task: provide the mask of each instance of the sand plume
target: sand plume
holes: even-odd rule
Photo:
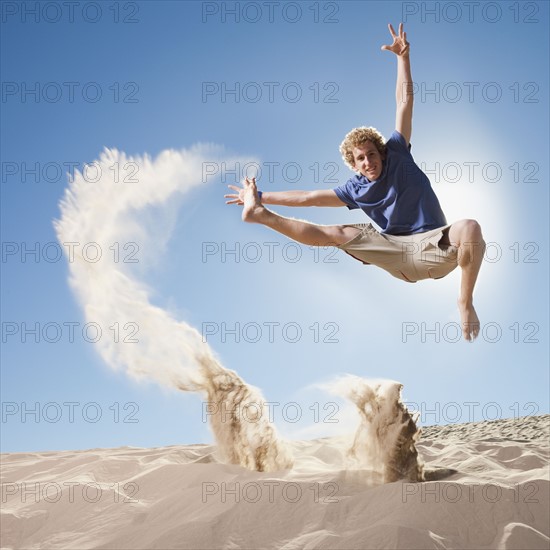
[[[423,481],[423,468],[415,445],[421,433],[415,421],[401,400],[402,384],[391,380],[373,381],[350,375],[339,379],[333,387],[333,392],[347,398],[356,405],[360,418],[351,448],[348,453],[351,460],[356,466],[378,472],[385,483],[402,479],[410,481]]]
[[[219,364],[208,359],[203,359],[202,367],[207,383],[208,402],[205,409],[220,452],[227,462],[244,466],[252,470],[263,471],[272,471],[292,467],[293,460],[286,444],[277,437],[273,424],[269,422],[269,411],[259,390],[247,384],[233,371],[222,368]]]
[[[134,332],[121,334],[120,339],[104,338],[97,342],[97,349],[107,364],[116,369],[124,369],[132,378],[153,380],[162,385],[200,394],[211,403],[220,405],[220,415],[210,415],[211,426],[221,451],[228,461],[255,470],[275,470],[290,467],[291,460],[267,415],[261,415],[253,422],[234,416],[230,422],[221,416],[221,411],[253,404],[263,408],[263,398],[258,390],[250,387],[233,372],[222,367],[212,350],[193,326],[176,319],[167,311],[150,303],[150,292],[129,268],[133,265],[116,259],[111,253],[114,243],[140,242],[141,259],[151,263],[150,257],[166,246],[171,233],[170,213],[175,221],[174,205],[177,198],[204,182],[203,166],[207,163],[238,160],[224,158],[222,149],[211,146],[196,146],[189,150],[163,151],[154,160],[147,156],[130,157],[116,150],[105,150],[93,164],[100,175],[99,180],[91,184],[80,172],[76,172],[60,204],[61,218],[54,223],[58,238],[64,249],[72,251],[69,257],[70,284],[82,307],[86,321],[107,329],[115,324]],[[130,181],[113,181],[113,167],[131,167],[136,177]],[[147,226],[149,209],[161,206],[163,215]],[[87,257],[85,253],[87,243],[93,243],[93,251],[100,250],[100,257]],[[68,247],[67,243],[79,244]]]

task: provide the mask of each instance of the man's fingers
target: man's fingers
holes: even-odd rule
[[[394,30],[391,24],[388,24],[388,27],[393,38],[396,38],[396,35]]]

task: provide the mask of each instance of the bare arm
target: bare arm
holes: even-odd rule
[[[304,191],[301,190],[287,191],[268,191],[262,193],[262,203],[267,204],[287,206],[305,206],[332,207],[347,206],[338,197],[332,188],[324,190]],[[233,185],[227,186],[237,192],[236,193],[224,195],[230,200],[226,201],[227,204],[243,204],[241,193],[243,189]]]
[[[389,50],[396,54],[397,58],[396,108],[396,130],[402,134],[408,144],[411,138],[412,130],[413,103],[414,97],[409,53],[410,46],[406,39],[406,34],[403,30],[402,22],[399,27],[399,33],[397,36],[392,26],[388,25],[393,41],[392,46],[382,46],[382,49]]]
[[[275,204],[287,206],[305,206],[332,207],[345,206],[345,203],[343,203],[332,189],[326,190],[298,191],[264,192],[262,196],[262,202],[265,204]]]

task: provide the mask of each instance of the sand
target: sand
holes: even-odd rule
[[[134,378],[201,395],[213,412],[208,418],[216,445],[187,445],[153,449],[125,448],[79,451],[15,453],[2,455],[1,548],[103,548],[272,549],[325,548],[548,548],[549,483],[548,458],[549,416],[426,429],[419,439],[416,425],[401,401],[399,381],[373,381],[347,376],[329,386],[354,404],[359,423],[349,435],[305,441],[284,442],[267,418],[263,394],[220,363],[198,330],[150,301],[150,288],[139,280],[130,263],[112,261],[107,253],[98,262],[88,262],[79,247],[69,265],[69,281],[86,320],[107,327],[124,319],[139,327],[139,339],[131,345],[106,338],[96,349],[107,365]],[[96,161],[102,175],[92,188],[81,173],[76,172],[60,204],[61,218],[54,223],[59,242],[95,242],[107,251],[113,242],[138,242],[148,266],[169,241],[171,223],[142,224],[150,207],[163,208],[202,184],[204,162],[232,162],[219,147],[195,146],[189,150],[163,151],[156,157],[129,157],[123,152],[106,149]],[[111,166],[131,162],[139,166],[139,184],[113,190]],[[457,472],[441,478],[443,469]],[[439,478],[428,472],[439,467]]]
[[[275,472],[258,472],[221,462],[214,445],[188,445],[149,449],[124,447],[115,449],[16,453],[2,454],[2,481],[1,548],[77,549],[82,548],[207,549],[222,548],[270,549],[465,548],[548,549],[550,544],[549,476],[550,415],[424,428],[416,447],[426,469],[440,467],[458,470],[445,480],[414,483],[400,480],[385,484],[377,472],[350,469],[345,455],[354,435],[290,442],[295,467]]]

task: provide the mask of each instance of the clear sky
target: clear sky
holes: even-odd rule
[[[12,2],[1,2],[2,303],[1,444],[2,452],[129,446],[158,446],[212,441],[199,396],[170,389],[111,369],[98,353],[96,337],[68,283],[68,257],[60,257],[53,221],[60,216],[59,203],[68,185],[67,173],[96,161],[104,147],[154,158],[165,149],[185,150],[200,142],[224,146],[227,156],[256,160],[260,167],[259,188],[266,190],[332,188],[352,177],[339,155],[338,145],[351,127],[375,126],[388,138],[394,128],[396,59],[379,47],[391,42],[386,24],[403,22],[411,45],[411,64],[416,93],[411,143],[414,159],[427,171],[449,221],[477,218],[489,244],[474,297],[483,330],[474,345],[456,340],[459,269],[444,279],[409,285],[338,252],[299,247],[268,229],[240,222],[240,207],[225,205],[226,184],[242,178],[245,165],[206,165],[203,182],[185,196],[140,218],[144,233],[171,230],[171,238],[160,247],[122,242],[103,253],[138,261],[125,267],[149,288],[152,302],[201,331],[223,364],[260,389],[273,406],[275,424],[286,437],[306,438],[348,431],[354,427],[340,400],[320,388],[340,373],[402,381],[405,399],[420,410],[422,424],[461,422],[548,412],[549,372],[548,342],[549,2],[378,2],[374,1],[232,2],[157,1],[123,2]],[[325,224],[369,221],[359,210],[272,208],[278,212]],[[112,167],[119,185],[131,184],[131,165]],[[103,326],[100,339],[116,338],[115,329]]]

